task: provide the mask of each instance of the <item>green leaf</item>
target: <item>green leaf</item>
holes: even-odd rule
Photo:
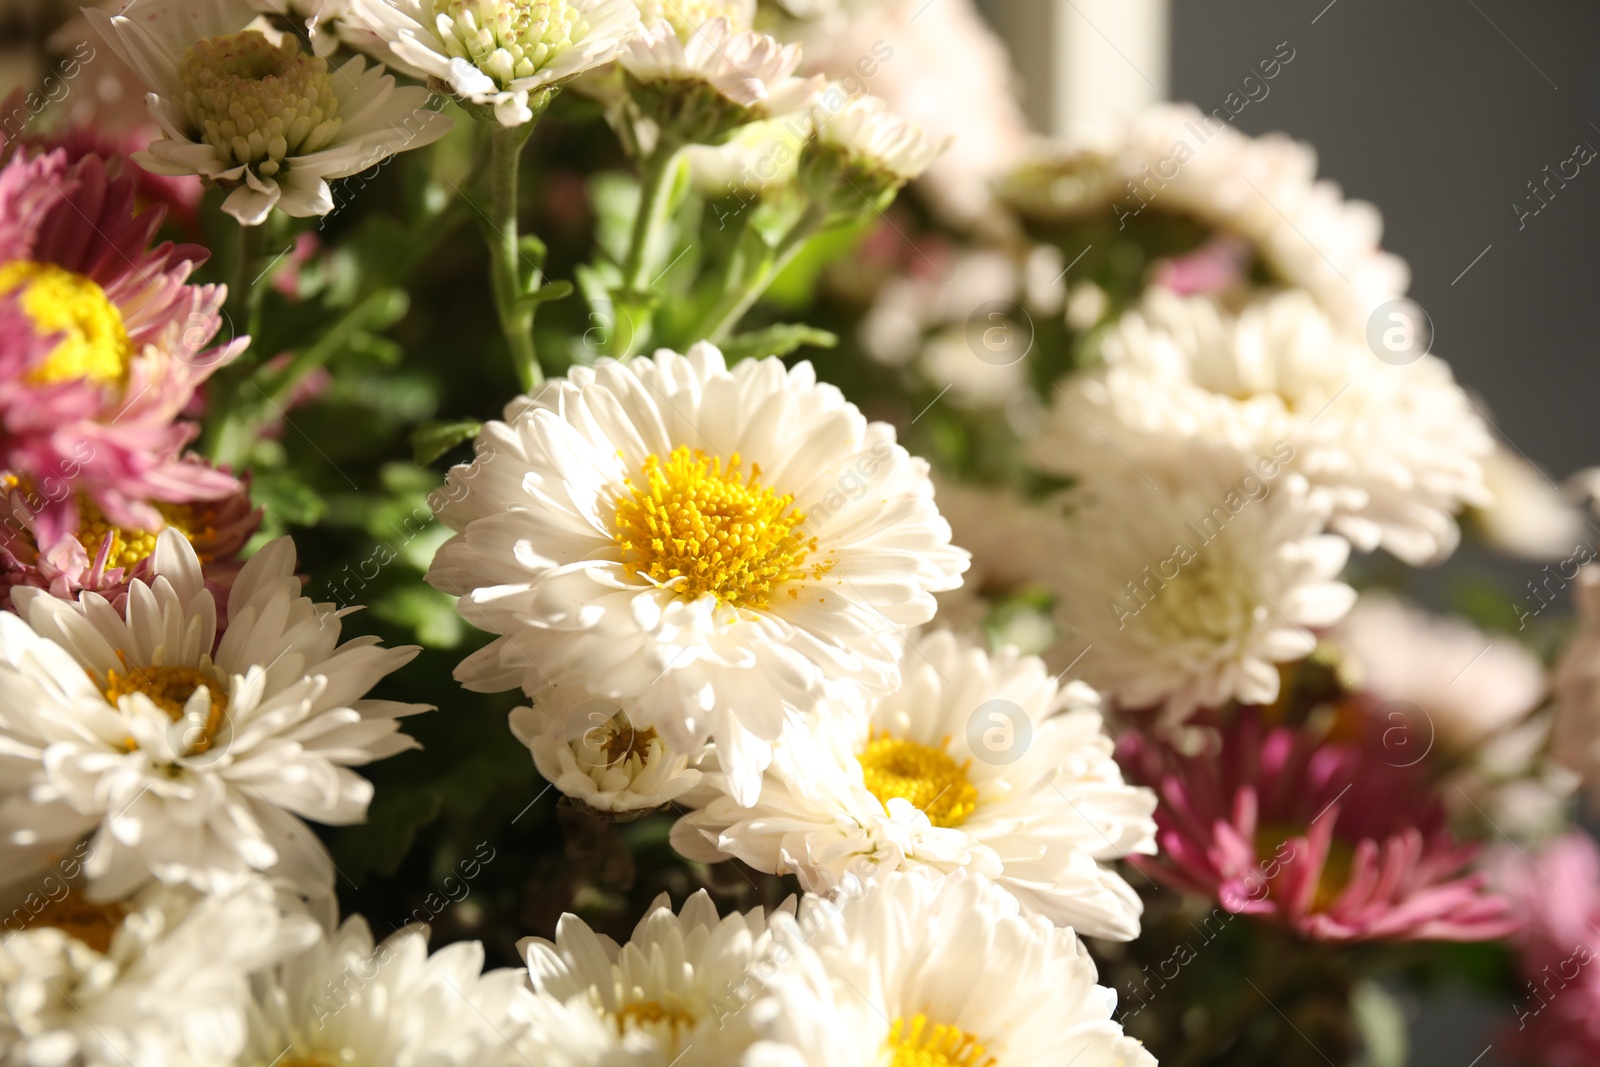
[[[1353,989],[1351,997],[1352,1018],[1365,1046],[1357,1067],[1405,1067],[1407,1061],[1407,1021],[1403,1009],[1390,993],[1377,983],[1369,980],[1361,980]]]
[[[253,501],[265,508],[269,518],[276,522],[312,527],[319,521],[325,511],[325,502],[315,490],[288,471],[258,471],[251,485]]]
[[[453,648],[460,644],[465,634],[464,624],[455,609],[452,597],[419,583],[401,588],[377,600],[372,606],[373,613],[384,621],[411,628],[422,645],[438,648]]]
[[[427,466],[463,442],[476,437],[483,427],[479,420],[466,419],[446,422],[431,421],[420,426],[411,434],[411,441],[415,462]]]
[[[828,331],[801,324],[785,324],[781,323],[730,338],[720,347],[729,363],[748,357],[785,356],[803,346],[834,349],[839,343],[838,336]]]
[[[338,868],[344,876],[359,885],[372,873],[388,877],[394,874],[409,851],[419,829],[433,822],[442,810],[442,799],[436,790],[428,788],[409,790],[392,787],[376,790],[365,824],[341,828],[330,833],[328,843]]]

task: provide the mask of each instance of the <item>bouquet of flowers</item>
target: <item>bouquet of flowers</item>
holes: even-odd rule
[[[1600,775],[1600,584],[1584,475],[1559,488],[1505,442],[1441,357],[1372,207],[1345,199],[1303,143],[1242,135],[1228,111],[1166,105],[1048,142],[1026,135],[999,44],[961,0],[118,0],[57,10],[28,53],[52,73],[0,114],[0,835],[0,1063],[9,1067],[841,1067],[991,1067],[1406,1062],[1405,998],[1454,984],[1512,1004],[1497,1053],[1564,1067],[1600,1057],[1600,850],[1572,823],[1579,788]],[[1403,597],[1464,535],[1479,547],[1545,566],[1523,593],[1458,560],[1458,616],[1432,615]]]

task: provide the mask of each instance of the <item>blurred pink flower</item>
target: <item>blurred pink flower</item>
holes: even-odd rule
[[[1517,1026],[1495,1041],[1515,1059],[1553,1067],[1590,1067],[1600,1060],[1600,924],[1600,848],[1583,832],[1569,832],[1532,858],[1512,848],[1502,851],[1491,866],[1496,884],[1510,896],[1527,922],[1515,939],[1519,972],[1527,986],[1517,1005]]]
[[[116,525],[159,531],[163,520],[153,502],[180,503],[224,498],[238,491],[238,480],[223,472],[180,460],[197,427],[176,421],[199,384],[246,346],[243,338],[207,349],[222,323],[223,287],[184,284],[209,253],[195,245],[149,245],[164,215],[159,207],[135,216],[136,181],[112,173],[97,154],[71,161],[66,151],[56,150],[31,158],[19,152],[0,171],[0,470],[16,478],[40,500],[43,543],[52,544],[62,531],[74,529],[78,498],[85,497]]]
[[[1213,294],[1231,290],[1243,282],[1252,252],[1247,242],[1237,236],[1224,234],[1216,237],[1188,253],[1158,261],[1152,268],[1151,283],[1182,295]]]
[[[1506,899],[1485,890],[1483,874],[1461,874],[1476,855],[1476,846],[1457,844],[1445,827],[1445,809],[1418,769],[1394,767],[1361,746],[1317,740],[1293,728],[1265,726],[1248,710],[1210,736],[1201,751],[1188,756],[1166,742],[1138,732],[1127,732],[1119,742],[1118,756],[1131,780],[1156,788],[1161,800],[1157,813],[1159,856],[1132,860],[1144,870],[1174,887],[1214,898],[1231,911],[1278,922],[1314,940],[1491,940],[1517,929]]]

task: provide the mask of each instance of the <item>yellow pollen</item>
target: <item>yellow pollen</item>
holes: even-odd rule
[[[216,679],[195,668],[171,666],[130,667],[125,674],[114,670],[108,673],[103,693],[109,704],[116,706],[123,695],[143,693],[175,722],[183,717],[185,704],[198,688],[207,687],[211,702],[201,738],[192,748],[197,752],[204,752],[209,748],[223,722],[228,705],[227,691]]]
[[[625,1034],[628,1029],[664,1024],[672,1028],[675,1034],[680,1029],[692,1029],[696,1021],[693,1015],[680,1009],[666,1007],[659,1002],[652,1000],[625,1005],[616,1012],[615,1019],[619,1034]]]
[[[1320,872],[1311,907],[1312,912],[1324,912],[1333,906],[1348,885],[1353,868],[1354,848],[1336,838],[1330,842],[1327,857]],[[1279,855],[1282,846],[1292,838],[1304,837],[1307,828],[1281,824],[1264,823],[1258,826],[1255,838],[1257,858],[1264,867],[1276,860],[1288,862],[1292,855],[1286,851]],[[1303,841],[1296,847],[1305,848]]]
[[[19,303],[41,335],[62,335],[43,363],[32,368],[25,379],[31,384],[44,385],[81,379],[104,385],[123,383],[133,352],[121,312],[96,282],[50,263],[15,259],[0,265],[0,296],[23,290]]]
[[[72,891],[59,900],[52,901],[26,922],[26,928],[56,928],[103,954],[108,951],[113,937],[128,912],[127,907],[122,903],[95,904],[85,900],[80,892]]]
[[[258,30],[201,39],[187,50],[178,68],[187,116],[202,140],[215,149],[229,165],[252,165],[260,176],[270,177],[279,173],[286,157],[308,155],[330,145],[340,129],[339,102],[324,58],[302,54],[295,36],[286,34],[280,45],[274,45]]]
[[[866,788],[884,804],[895,798],[904,799],[923,812],[935,826],[949,828],[959,826],[976,810],[979,790],[969,782],[966,772],[971,763],[958,764],[943,748],[935,748],[912,741],[891,738],[886,731],[883,735],[871,739],[859,756]]]
[[[97,506],[85,498],[80,498],[77,539],[91,560],[96,559],[104,541],[108,538],[112,541],[107,563],[108,568],[131,569],[154,552],[159,532],[120,527],[110,523]],[[175,529],[192,543],[198,539],[190,528],[191,520],[200,517],[197,506],[156,503],[155,507],[166,520],[168,527]],[[202,563],[210,561],[202,555]]]
[[[627,479],[628,494],[617,501],[614,539],[623,552],[624,569],[631,576],[643,574],[659,583],[677,582],[675,588],[686,600],[711,595],[726,605],[758,610],[767,608],[773,591],[786,582],[819,577],[829,569],[825,562],[805,566],[806,557],[817,549],[817,541],[803,534],[804,513],[793,509],[793,497],[759,485],[760,466],[753,466],[748,482],[740,469],[740,456],[734,453],[724,471],[721,461],[680,445],[664,463],[653,453],[644,462],[642,484]]]
[[[893,1055],[888,1067],[995,1067],[998,1061],[987,1054],[984,1046],[975,1036],[956,1027],[942,1024],[931,1024],[925,1014],[917,1013],[908,1021],[902,1018],[894,1021],[885,1049]]]

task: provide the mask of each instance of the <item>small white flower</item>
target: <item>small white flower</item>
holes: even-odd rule
[[[841,1067],[881,1067],[886,1064],[1001,1065],[1023,1067],[1155,1067],[1156,1060],[1114,1020],[1116,992],[1098,985],[1095,964],[1073,930],[1054,927],[1043,917],[1020,914],[1017,900],[980,878],[958,873],[938,882],[903,873],[841,906],[811,895],[801,902],[798,921],[775,915],[773,925],[782,934],[791,930],[812,949],[779,970],[770,986],[787,1008],[778,1018],[789,1044],[803,1053],[803,1063]]]
[[[416,656],[417,648],[381,649],[374,637],[339,643],[341,612],[301,596],[293,542],[285,536],[265,546],[241,569],[227,597],[227,631],[216,638],[218,609],[192,548],[180,533],[168,529],[159,536],[150,579],[133,581],[122,613],[95,592],[69,603],[36,589],[13,589],[17,614],[0,613],[0,747],[8,758],[0,776],[0,839],[13,856],[55,847],[93,832],[93,852],[85,867],[97,896],[114,896],[153,873],[164,882],[186,882],[211,891],[235,885],[253,869],[272,869],[311,892],[331,878],[330,862],[298,815],[327,824],[348,824],[364,819],[373,786],[349,769],[416,746],[398,727],[398,717],[428,710],[427,706],[363,698],[372,685]]]
[[[335,205],[328,181],[363,171],[399,152],[428,145],[449,131],[450,119],[428,107],[429,91],[417,87],[397,88],[394,78],[357,56],[332,69],[323,57],[301,53],[296,39],[251,26],[258,14],[247,0],[147,0],[116,16],[92,7],[84,10],[104,38],[150,85],[149,111],[164,135],[133,157],[145,169],[162,175],[197,175],[231,190],[223,208],[246,226],[262,223],[274,207],[296,217],[326,215]]]
[[[1382,217],[1370,203],[1345,199],[1337,183],[1316,179],[1316,151],[1279,133],[1253,138],[1191,105],[1161,104],[1133,116],[1082,124],[1062,144],[1042,145],[1002,183],[1002,195],[1026,215],[1049,221],[1084,220],[1121,225],[1156,216],[1189,217],[1248,241],[1273,281],[1309,291],[1344,331],[1360,337],[1377,307],[1404,294],[1410,277],[1404,261],[1381,250]]]
[[[306,944],[318,934],[314,923],[302,915],[282,915],[271,887],[254,878],[229,894],[208,896],[187,888],[151,884],[125,902],[96,906],[83,901],[76,886],[16,933],[8,921],[0,958],[0,1062],[19,1067],[46,1067],[63,1064],[96,1067],[161,1064],[173,1067],[210,1067],[232,1063],[245,1043],[249,973]]]
[[[528,1046],[532,1063],[653,1067],[766,1067],[804,1067],[792,1050],[776,1046],[768,1039],[782,1008],[762,989],[766,979],[807,951],[792,939],[780,944],[773,936],[762,909],[721,918],[704,889],[687,899],[680,914],[673,914],[667,894],[657,897],[625,946],[594,932],[574,914],[561,917],[554,942],[532,937],[520,941],[537,998]]]
[[[823,79],[794,77],[802,55],[798,45],[784,45],[768,35],[750,30],[739,30],[724,16],[700,24],[685,38],[667,21],[655,22],[630,42],[618,61],[629,81],[630,93],[645,116],[664,131],[674,130],[683,140],[714,143],[729,130],[744,123],[778,117],[805,109],[820,90]]]
[[[649,27],[661,22],[668,22],[681,40],[687,41],[697,29],[716,18],[725,18],[735,31],[750,29],[754,21],[757,5],[756,0],[635,0],[642,26]]]
[[[1566,560],[1586,539],[1584,508],[1574,500],[1575,494],[1556,486],[1548,475],[1503,442],[1499,442],[1482,460],[1485,483],[1492,502],[1473,508],[1469,516],[1491,546],[1519,558],[1537,561]]]
[[[497,121],[510,128],[534,119],[529,96],[556,87],[615,59],[639,29],[638,9],[631,0],[351,0],[349,17],[362,47],[392,56],[395,65],[416,77],[434,79],[447,85],[456,96],[480,105],[492,105]]]
[[[1414,566],[1449,556],[1460,539],[1454,515],[1464,504],[1488,502],[1481,462],[1493,446],[1488,429],[1441,359],[1426,354],[1400,366],[1380,360],[1362,343],[1343,336],[1305,293],[1289,291],[1250,304],[1236,317],[1210,299],[1153,290],[1136,311],[1121,318],[1103,340],[1104,365],[1065,381],[1045,431],[1032,443],[1031,456],[1042,469],[1093,480],[1104,471],[1123,478],[1132,464],[1156,481],[1171,481],[1188,473],[1200,452],[1232,453],[1246,466],[1288,450],[1285,460],[1329,506],[1331,526],[1364,552],[1381,546]]]
[[[510,713],[511,732],[530,749],[538,772],[562,793],[598,811],[639,814],[666,805],[700,783],[701,773],[689,767],[689,754],[671,750],[652,728],[635,725],[632,718],[620,704],[563,686],[544,694],[535,708],[518,708]]]
[[[884,100],[871,95],[849,96],[844,88],[836,83],[825,90],[813,112],[816,119],[817,133],[813,151],[834,152],[841,156],[845,173],[866,175],[895,186],[919,177],[948,146],[951,138],[937,139],[929,135],[917,124],[895,114]]]
[[[1153,853],[1155,795],[1124,783],[1102,725],[1097,694],[1080,682],[1059,688],[1039,659],[1006,649],[991,655],[940,630],[918,641],[905,662],[901,689],[875,703],[866,721],[850,715],[824,715],[808,730],[796,730],[780,747],[755,806],[747,809],[720,795],[678,822],[672,840],[691,858],[711,861],[731,855],[769,873],[795,873],[806,891],[836,890],[866,867],[879,879],[900,868],[940,874],[964,868],[986,875],[1021,901],[1023,910],[1090,935],[1126,940],[1137,936],[1141,906],[1137,893],[1107,864],[1134,852]]]
[[[428,928],[408,925],[377,946],[364,918],[352,915],[331,935],[252,980],[248,1045],[235,1067],[270,1067],[274,1064],[380,1064],[386,1067],[521,1067],[525,1062],[515,1046],[523,998],[529,997],[522,973],[513,967],[482,973],[484,951],[478,942],[456,942],[428,955]]]
[[[441,548],[427,577],[431,585],[455,596],[464,619],[501,637],[457,667],[456,679],[477,692],[571,686],[623,703],[636,728],[653,727],[671,751],[693,753],[714,738],[733,793],[750,802],[785,722],[831,699],[850,703],[862,691],[885,692],[899,681],[900,628],[927,622],[935,608],[933,593],[956,587],[968,563],[936,509],[926,463],[908,456],[886,424],[869,422],[805,362],[789,370],[776,358],[726,365],[718,349],[702,343],[683,356],[665,350],[629,363],[580,368],[507,406],[507,421],[487,423],[478,439],[478,460],[449,473],[452,502],[440,515],[458,534]]]
[[[1510,637],[1490,637],[1462,618],[1435,616],[1380,590],[1364,594],[1328,640],[1346,656],[1340,671],[1357,687],[1380,702],[1399,701],[1415,705],[1427,719],[1410,729],[1420,746],[1436,740],[1443,751],[1460,756],[1524,719],[1539,706],[1547,689],[1544,669],[1537,656]],[[1378,719],[1386,720],[1380,705]]]
[[[1228,482],[1214,457],[1195,455],[1192,469],[1172,487],[1152,485],[1132,471],[1124,482],[1101,481],[1081,496],[1064,526],[1054,565],[1046,570],[1045,581],[1058,596],[1058,614],[1082,657],[1076,670],[1091,684],[1129,709],[1165,704],[1174,718],[1231,700],[1269,704],[1280,691],[1276,663],[1303,658],[1316,647],[1312,629],[1332,626],[1350,609],[1356,593],[1337,579],[1350,550],[1343,538],[1321,532],[1328,516],[1295,475],[1280,471],[1271,484],[1246,473]]]

